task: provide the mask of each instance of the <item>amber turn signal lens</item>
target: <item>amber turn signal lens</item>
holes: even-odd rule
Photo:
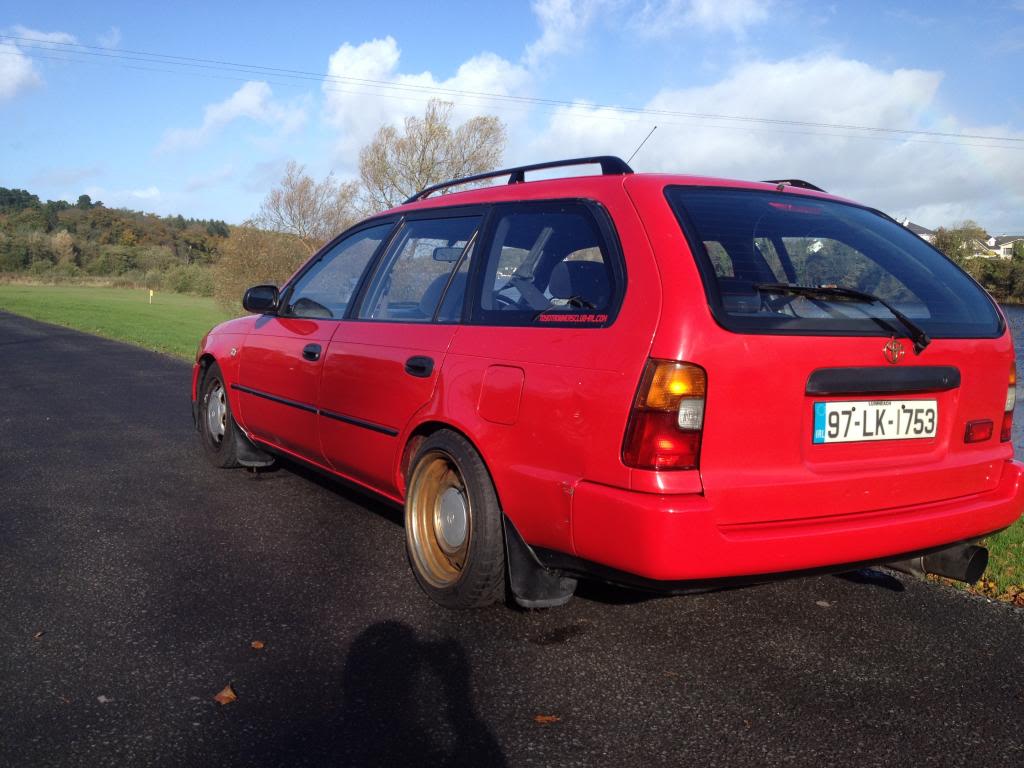
[[[650,410],[667,411],[675,411],[679,408],[680,400],[684,398],[704,398],[706,391],[706,377],[703,369],[692,364],[669,361],[651,361],[645,374],[645,380],[642,384],[637,399],[636,407]]]

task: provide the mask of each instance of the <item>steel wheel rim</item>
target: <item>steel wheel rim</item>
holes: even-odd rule
[[[220,381],[215,381],[207,397],[206,410],[207,428],[212,441],[216,444],[220,444],[226,432],[227,420],[227,406],[224,388]]]
[[[410,483],[406,506],[406,522],[411,554],[418,573],[432,586],[442,588],[450,586],[459,580],[466,565],[472,533],[472,505],[462,476],[453,459],[442,451],[432,451],[424,456],[418,463]]]

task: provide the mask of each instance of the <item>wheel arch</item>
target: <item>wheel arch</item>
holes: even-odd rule
[[[467,430],[453,423],[434,418],[419,423],[409,432],[402,449],[396,469],[395,483],[404,500],[407,489],[406,483],[411,461],[419,447],[429,436],[443,429],[454,432],[467,441],[480,457],[491,481],[500,507],[504,509],[501,499],[501,494],[490,466],[487,456]]]

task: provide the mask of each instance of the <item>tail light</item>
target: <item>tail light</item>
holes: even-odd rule
[[[1000,440],[1005,443],[1012,438],[1013,413],[1015,405],[1016,379],[1015,363],[1011,363],[1009,374],[1009,381],[1000,433]]]
[[[666,470],[694,469],[698,467],[706,393],[706,373],[701,367],[689,363],[652,359],[647,363],[628,423],[623,449],[623,460],[626,465],[643,469]]]

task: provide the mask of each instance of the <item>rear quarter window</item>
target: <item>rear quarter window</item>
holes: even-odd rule
[[[1003,333],[1001,318],[987,294],[955,264],[902,226],[873,211],[855,205],[779,192],[709,187],[667,187],[666,196],[678,218],[700,268],[710,304],[718,321],[731,331],[844,335],[902,335],[901,327],[881,304],[832,297],[802,296],[767,290],[769,284],[848,288],[886,300],[935,338],[991,338]]]
[[[497,325],[598,327],[611,323],[619,306],[625,283],[621,252],[609,219],[600,207],[583,202],[544,201],[495,207],[480,267],[479,290],[475,296],[473,319],[476,323]]]

